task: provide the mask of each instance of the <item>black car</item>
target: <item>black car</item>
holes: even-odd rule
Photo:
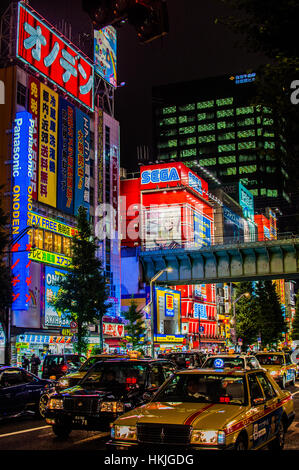
[[[38,377],[22,368],[9,366],[0,366],[0,420],[10,417],[15,416],[31,411],[35,412],[38,417],[40,417],[39,410],[39,401],[42,394],[54,392],[54,383],[50,380],[41,379]]]
[[[48,354],[45,358],[43,362],[42,371],[42,378],[47,379],[52,378],[56,380],[64,375],[78,370],[82,363],[86,361],[86,357],[82,355],[74,354]]]
[[[162,358],[174,361],[176,364],[178,369],[191,368],[201,367],[204,362],[206,358],[205,354],[199,351],[175,351],[168,353],[162,353],[158,354],[158,358]]]
[[[112,359],[96,363],[76,386],[51,395],[45,411],[46,422],[53,425],[53,432],[60,437],[67,437],[72,429],[97,430],[109,430],[109,426],[119,415],[136,407],[150,399],[152,395],[176,369],[175,364],[168,360],[140,359]]]

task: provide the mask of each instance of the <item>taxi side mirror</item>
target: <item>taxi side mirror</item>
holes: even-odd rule
[[[266,403],[266,399],[264,398],[257,398],[253,399],[253,404],[256,405],[261,405]]]

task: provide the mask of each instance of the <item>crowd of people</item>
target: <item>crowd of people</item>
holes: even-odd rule
[[[30,359],[24,354],[22,357],[22,367],[27,370],[36,375],[38,375],[38,369],[41,362],[40,358],[33,353]]]

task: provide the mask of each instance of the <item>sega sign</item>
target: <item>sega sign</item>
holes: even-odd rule
[[[159,183],[170,182],[180,181],[180,177],[176,168],[174,167],[169,167],[171,168],[166,168],[150,170],[146,170],[141,173],[141,185],[153,183],[155,184]]]

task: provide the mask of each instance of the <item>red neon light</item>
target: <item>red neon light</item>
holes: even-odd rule
[[[224,397],[220,397],[220,403],[228,403],[230,402],[230,398],[225,396]]]
[[[32,11],[26,6],[19,4],[17,56],[57,85],[89,108],[93,110],[93,87],[94,73],[93,66],[84,58],[83,54],[74,48],[51,29],[41,17],[37,13]]]

